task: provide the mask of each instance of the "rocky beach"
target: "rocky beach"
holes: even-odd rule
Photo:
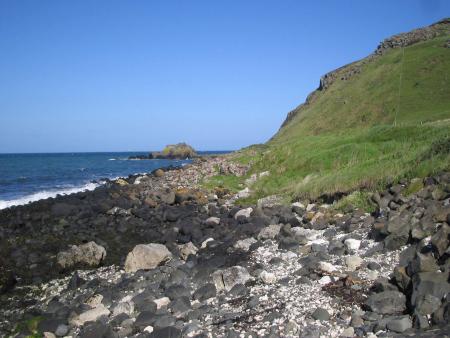
[[[180,168],[159,169],[150,174],[118,179],[94,190],[40,201],[0,211],[1,268],[0,335],[16,337],[347,337],[446,337],[449,331],[449,292],[450,176],[447,172],[428,178],[394,182],[372,197],[378,208],[371,214],[350,207],[344,213],[318,201],[300,200],[291,204],[280,203],[276,197],[267,197],[250,206],[236,203],[236,195],[220,187],[206,191],[200,183],[216,174],[246,176],[249,167],[232,161],[229,156],[198,158],[194,163]],[[251,188],[251,184],[264,174],[252,176],[241,195]]]

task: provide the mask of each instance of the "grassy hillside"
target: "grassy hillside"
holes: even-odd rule
[[[236,160],[252,162],[252,173],[269,170],[271,175],[260,180],[252,187],[254,199],[273,194],[284,194],[292,199],[311,198],[338,193],[348,193],[356,189],[373,190],[389,181],[406,176],[424,176],[437,171],[450,168],[450,50],[447,46],[450,36],[450,22],[433,38],[404,47],[387,49],[380,55],[374,55],[333,72],[334,81],[328,86],[315,91],[308,99],[307,103],[290,113],[290,117],[280,130],[266,145],[242,150],[235,155]]]

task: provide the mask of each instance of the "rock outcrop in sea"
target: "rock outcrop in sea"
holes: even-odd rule
[[[192,159],[198,157],[197,153],[192,146],[185,143],[179,143],[172,145],[168,145],[160,152],[152,152],[147,155],[140,155],[132,156],[128,159]]]

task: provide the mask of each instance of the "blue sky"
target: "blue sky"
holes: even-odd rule
[[[432,23],[450,14],[450,1],[443,0],[363,1],[324,1],[244,0],[202,1],[98,0],[94,1],[0,0],[0,152],[47,152],[152,150],[162,148],[165,144],[186,141],[198,149],[236,149],[250,144],[264,142],[276,132],[288,112],[302,102],[308,94],[318,86],[320,76],[328,71],[365,56],[375,49],[379,41],[388,36]]]

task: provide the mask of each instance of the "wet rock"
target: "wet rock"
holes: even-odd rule
[[[165,245],[154,243],[149,244],[142,244],[135,246],[133,250],[128,254],[125,263],[125,272],[135,272],[141,269],[146,270],[155,268],[162,263],[170,260],[172,256],[171,252],[167,249]]]
[[[67,251],[63,251],[58,253],[56,258],[57,264],[60,268],[65,269],[72,268],[76,266],[83,266],[94,267],[99,266],[106,256],[106,252],[105,248],[92,241],[85,244],[79,245],[80,246],[75,245],[71,246]]]
[[[406,308],[406,298],[404,294],[400,292],[396,291],[386,291],[371,295],[366,301],[365,304],[371,311],[383,314],[392,314],[399,313],[403,312]]]

